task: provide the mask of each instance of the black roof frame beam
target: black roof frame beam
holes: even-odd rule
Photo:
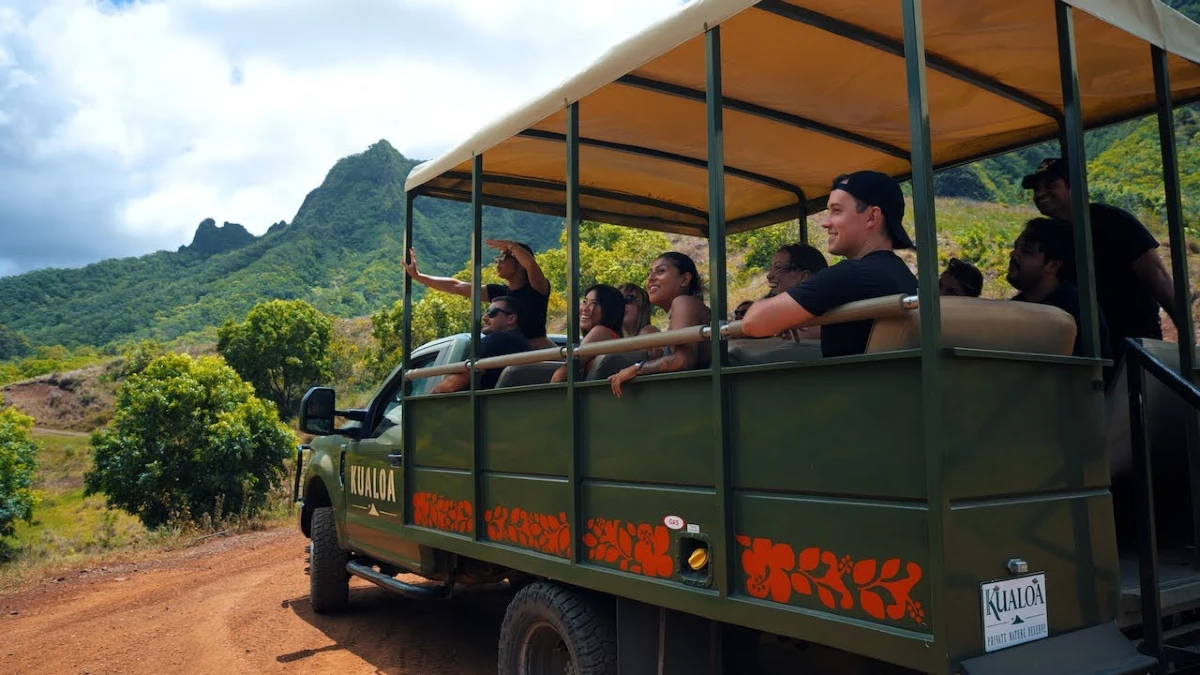
[[[581,137],[579,141],[580,145],[669,161],[707,170],[707,160],[692,157],[655,149],[634,145]],[[798,187],[771,177],[726,165],[725,170],[726,174],[754,182],[795,195],[802,203],[804,200],[803,190]],[[534,129],[528,129],[517,134],[517,136],[565,143],[566,139],[564,134]]]
[[[704,220],[708,219],[708,213],[699,209],[649,197],[627,194],[615,191],[590,187],[580,185],[581,194],[599,198],[663,209],[663,210]],[[566,193],[566,185],[559,182],[484,173],[484,184],[492,183],[547,190]],[[468,172],[448,171],[441,177],[468,181],[472,178]]]
[[[813,132],[874,150],[899,159],[909,161],[909,151],[902,148],[804,117],[728,97],[723,97],[724,109],[755,116],[775,122]],[[617,83],[690,100],[704,104],[707,98],[704,91],[633,75],[626,75],[618,78]]]
[[[762,0],[754,6],[759,9],[875,48],[903,58],[904,54],[903,42],[890,37],[832,17],[778,0]],[[926,64],[928,68],[1006,99],[1047,116],[1061,126],[1063,122],[1063,115],[1054,105],[972,69],[935,54],[926,52]]]

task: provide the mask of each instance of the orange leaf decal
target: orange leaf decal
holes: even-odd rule
[[[853,610],[856,606],[866,615],[880,621],[898,621],[906,617],[918,625],[925,625],[925,610],[920,603],[912,598],[912,592],[923,576],[921,566],[912,562],[904,563],[898,558],[889,558],[881,563],[876,559],[841,555],[816,547],[803,548],[796,556],[789,544],[738,534],[734,537],[742,548],[741,564],[746,580],[746,592],[753,597],[783,603],[791,602],[793,591],[805,602],[816,601],[829,610]]]

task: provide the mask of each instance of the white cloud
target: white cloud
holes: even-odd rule
[[[0,274],[48,265],[76,265],[113,255],[133,255],[187,243],[197,223],[205,217],[239,222],[257,234],[279,219],[291,219],[306,193],[316,186],[335,161],[384,137],[409,157],[430,158],[457,143],[483,124],[555,84],[618,41],[677,7],[680,0],[390,0],[145,0],[119,6],[92,0],[48,0],[0,10]]]

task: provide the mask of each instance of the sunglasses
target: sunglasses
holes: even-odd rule
[[[511,315],[515,314],[515,313],[505,309],[497,307],[492,307],[485,312],[485,316],[489,318],[495,318],[499,314],[503,313],[504,314]]]
[[[505,252],[498,255],[493,258],[494,262],[498,264],[512,257],[509,253]]]

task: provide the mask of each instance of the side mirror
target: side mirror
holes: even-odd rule
[[[300,427],[304,432],[315,435],[330,435],[334,433],[334,420],[336,412],[334,389],[323,387],[313,387],[306,393],[301,402]]]

